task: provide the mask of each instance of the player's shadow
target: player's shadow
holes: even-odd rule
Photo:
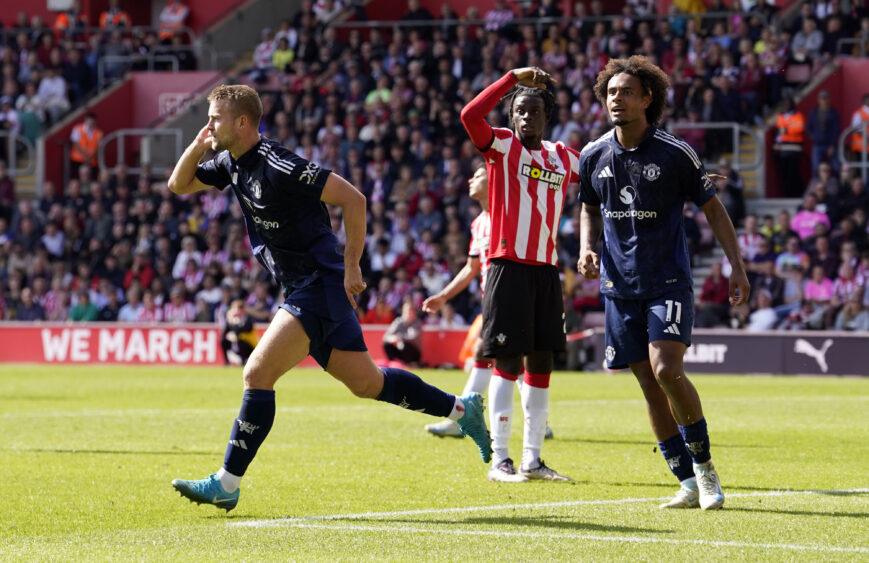
[[[577,521],[573,517],[563,516],[550,516],[542,515],[537,517],[521,516],[492,516],[474,517],[455,520],[427,520],[394,518],[382,519],[367,519],[355,518],[351,521],[363,521],[371,523],[394,523],[439,525],[488,525],[518,527],[531,527],[562,530],[620,533],[628,534],[635,533],[672,534],[675,530],[669,530],[618,525],[607,525]]]
[[[850,518],[865,519],[869,518],[869,513],[865,512],[833,512],[817,511],[797,510],[775,509],[761,508],[739,507],[727,506],[725,509],[729,512],[764,513],[779,514],[797,516],[811,516],[841,518]]]
[[[215,455],[215,451],[200,451],[178,450],[163,451],[159,450],[143,451],[145,450],[114,450],[92,449],[80,449],[68,448],[64,449],[44,448],[13,448],[9,449],[0,449],[0,451],[6,451],[36,453],[67,454],[117,455],[145,455],[168,456],[198,456],[207,455],[211,456]]]
[[[619,487],[640,487],[659,488],[671,490],[679,486],[673,482],[637,482],[607,481],[599,480],[592,482],[597,485],[605,485]],[[744,486],[726,483],[726,491],[757,491],[761,492],[772,491],[782,491],[781,487],[766,487]]]
[[[647,446],[654,451],[657,451],[656,444],[649,440],[604,439],[584,438],[578,438],[562,437],[560,434],[557,439],[560,442],[577,443],[600,444],[617,444],[632,445]],[[757,445],[731,444],[724,444],[714,443],[715,448],[749,448],[753,449],[766,448],[769,446]]]

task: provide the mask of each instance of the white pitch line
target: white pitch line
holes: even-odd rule
[[[569,539],[580,540],[642,544],[649,543],[683,544],[722,547],[777,549],[805,551],[861,553],[869,553],[869,548],[788,544],[759,543],[694,539],[683,539],[628,536],[608,536],[585,534],[561,533],[493,531],[439,529],[399,526],[341,525],[334,525],[297,522],[289,526],[295,528],[352,531],[423,533],[480,536]]]
[[[639,503],[666,500],[671,497],[650,497],[646,498],[602,499],[568,501],[545,503],[535,503],[443,508],[422,509],[382,512],[370,512],[350,514],[341,514],[245,521],[239,522],[230,522],[229,526],[252,527],[290,526],[300,523],[316,521],[341,520],[353,520],[373,518],[387,518],[399,516],[406,516],[478,512],[487,512],[514,509],[522,509],[531,510],[547,508],[594,505],[621,504]],[[727,498],[738,498],[780,496],[789,496],[813,494],[856,494],[869,493],[869,488],[839,490],[779,491],[771,491],[744,493],[728,493]]]
[[[367,518],[435,514],[493,511],[516,508],[532,509],[586,505],[621,504],[660,501],[662,497],[649,498],[634,498],[603,500],[587,500],[544,503],[519,504],[380,512],[288,518],[228,523],[232,527],[264,527],[283,526],[302,529],[319,529],[323,530],[446,534],[456,535],[562,539],[643,544],[654,543],[681,545],[699,545],[719,547],[756,548],[801,551],[856,553],[869,553],[869,548],[859,547],[826,546],[776,543],[759,543],[713,540],[664,538],[631,536],[610,536],[587,534],[471,530],[462,530],[389,525],[381,526],[346,524],[324,524],[316,521],[353,520]],[[729,498],[788,496],[811,494],[854,494],[869,493],[869,488],[838,490],[784,491],[776,491],[728,494]]]

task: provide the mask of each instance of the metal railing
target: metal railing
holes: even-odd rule
[[[840,134],[838,142],[838,149],[839,161],[842,163],[848,163],[851,167],[860,169],[861,175],[864,182],[869,181],[869,122],[862,122],[848,127]],[[850,149],[850,136],[855,133],[862,134],[862,150],[856,153]],[[856,158],[849,158],[849,156],[856,156]]]
[[[859,57],[866,57],[867,53],[866,47],[866,43],[869,39],[857,38],[840,38],[836,44],[836,52],[837,56],[851,56],[851,53],[843,53],[842,47],[848,45],[859,45]]]
[[[734,122],[689,122],[679,121],[667,123],[667,129],[672,132],[689,129],[699,129],[705,131],[712,129],[729,129],[731,133],[732,153],[731,166],[737,171],[760,169],[763,163],[763,140],[760,134],[750,127]],[[742,134],[753,138],[755,145],[753,159],[746,163],[742,161],[743,156],[740,142]],[[715,167],[718,163],[703,163],[708,167]]]
[[[154,53],[149,53],[146,55],[139,54],[129,55],[107,55],[100,58],[97,67],[97,91],[103,91],[107,85],[116,80],[123,80],[127,72],[132,64],[145,62],[147,66],[146,70],[153,71],[156,63],[169,63],[173,72],[179,71],[179,62],[177,58],[171,55],[167,55]],[[112,69],[112,76],[106,76],[106,67],[111,64],[119,65],[119,69]]]
[[[6,161],[9,175],[12,177],[30,175],[34,173],[36,168],[36,148],[32,142],[27,138],[17,133],[12,133],[8,131],[0,131],[0,158]],[[19,148],[23,148],[25,153],[23,158],[19,158]],[[26,166],[19,166],[19,160],[26,161]]]
[[[353,20],[336,23],[329,22],[329,26],[337,28],[374,28],[383,29],[409,27],[435,27],[478,26],[485,27],[488,22],[484,19],[442,19],[436,18],[429,20],[375,20],[357,21]],[[532,18],[516,17],[499,26],[538,25],[558,24],[563,25],[575,25],[579,23],[594,23],[599,22],[610,23],[625,16],[619,15],[587,16],[580,18],[572,15],[568,17],[546,17]],[[733,17],[738,15],[747,16],[740,12],[710,12],[698,14],[681,14],[675,17],[667,16],[638,16],[630,18],[634,25],[643,21],[654,23],[666,19],[671,21],[675,19],[719,19]],[[749,17],[756,17],[761,20],[764,26],[769,25],[769,19],[764,12],[750,12]]]
[[[161,129],[135,128],[126,128],[113,131],[105,136],[98,147],[98,164],[101,169],[106,167],[106,153],[108,145],[116,141],[116,162],[125,162],[126,150],[126,141],[130,138],[138,138],[140,142],[140,151],[139,164],[128,168],[129,172],[135,175],[141,172],[141,164],[147,164],[153,173],[161,174],[176,163],[182,153],[182,130],[177,128]],[[169,137],[170,143],[174,138],[174,151],[170,150],[166,163],[154,162],[155,145],[165,150],[165,146],[157,142],[157,137]]]

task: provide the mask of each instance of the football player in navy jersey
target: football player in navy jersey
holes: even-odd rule
[[[652,429],[670,469],[681,482],[680,491],[661,508],[720,508],[725,500],[716,471],[711,462],[709,438],[698,393],[684,373],[683,356],[690,342],[693,322],[693,283],[682,217],[683,202],[690,200],[700,206],[734,269],[730,278],[730,301],[734,306],[747,302],[750,288],[733,226],[699,158],[687,143],[654,126],[662,117],[669,80],[665,73],[643,56],[633,56],[627,59],[612,59],[598,75],[594,93],[606,107],[615,128],[582,149],[580,167],[580,200],[582,204],[578,272],[586,278],[600,278],[606,313],[606,360],[610,368],[632,368],[646,399]],[[603,232],[603,250],[600,257],[594,249]]]
[[[450,417],[475,441],[484,463],[491,459],[491,445],[479,394],[471,393],[457,398],[423,382],[418,376],[401,369],[376,367],[366,349],[353,298],[365,288],[359,264],[365,240],[366,197],[341,177],[289,151],[279,143],[259,136],[258,129],[263,110],[257,91],[243,85],[219,86],[209,94],[208,122],[185,151],[170,176],[169,189],[181,195],[212,187],[230,187],[240,203],[255,256],[283,287],[285,299],[243,370],[243,403],[232,428],[223,465],[217,473],[200,480],[172,480],[173,487],[193,502],[212,504],[229,511],[237,505],[241,478],[270,430],[275,416],[275,382],[309,354],[328,372],[360,397],[376,399],[439,417]],[[347,238],[344,255],[340,254],[325,202],[342,208]],[[209,147],[217,155],[199,164]]]

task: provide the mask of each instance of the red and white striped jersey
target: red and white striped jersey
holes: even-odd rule
[[[495,128],[491,147],[484,153],[489,181],[489,202],[491,218],[491,232],[488,258],[503,258],[530,264],[557,265],[556,241],[568,183],[579,182],[579,152],[562,144],[543,140],[541,150],[531,150],[524,147],[518,136],[508,129]]]
[[[488,258],[491,224],[489,212],[484,210],[472,221],[471,228],[471,237],[469,251],[469,256],[479,258],[480,262],[481,288],[485,288],[486,278],[488,267]]]
[[[164,320],[164,316],[163,309],[157,306],[152,309],[148,309],[144,307],[141,308],[139,314],[138,322],[161,322]]]
[[[738,235],[738,241],[743,258],[748,261],[752,261],[759,251],[760,241],[766,238],[757,233],[743,233]]]
[[[193,321],[196,315],[196,310],[192,303],[185,301],[177,305],[171,301],[168,301],[163,308],[163,319],[165,322],[176,323],[188,323]]]

